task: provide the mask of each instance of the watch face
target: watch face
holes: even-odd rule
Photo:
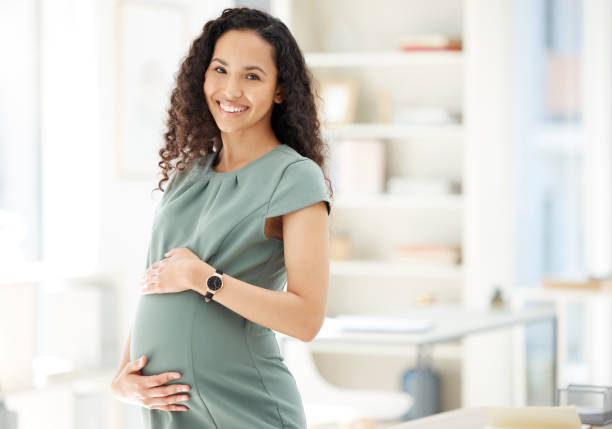
[[[207,281],[207,285],[210,290],[216,291],[220,289],[222,285],[222,279],[216,276],[211,276]]]

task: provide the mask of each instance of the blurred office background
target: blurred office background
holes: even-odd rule
[[[612,272],[612,3],[605,0],[331,0],[203,1],[189,0],[5,0],[0,2],[1,61],[0,84],[0,391],[6,407],[18,413],[19,429],[42,428],[142,428],[139,409],[113,399],[107,386],[117,370],[139,296],[138,278],[143,272],[153,212],[160,198],[157,159],[169,93],[181,59],[207,20],[217,17],[225,7],[243,5],[261,8],[281,18],[293,32],[318,83],[325,136],[332,150],[331,176],[336,194],[331,217],[332,256],[328,315],[409,315],[411,310],[447,305],[488,310],[494,301],[511,310],[544,305],[558,312],[558,343],[554,343],[550,323],[498,330],[435,346],[432,366],[440,377],[439,411],[478,405],[553,405],[552,383],[612,384],[612,294],[600,280]],[[311,348],[318,373],[330,384],[347,390],[402,391],[404,374],[415,366],[415,354],[408,347],[375,346],[354,350]]]

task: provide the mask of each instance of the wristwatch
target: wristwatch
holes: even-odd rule
[[[217,268],[215,273],[208,277],[206,284],[207,286],[207,292],[205,296],[205,301],[209,303],[212,299],[215,293],[219,291],[223,286],[223,280],[222,276],[223,272]]]

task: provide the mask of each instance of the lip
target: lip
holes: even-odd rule
[[[220,105],[220,101],[219,100],[215,100],[215,104],[216,104],[219,111],[223,116],[228,117],[236,117],[241,115],[247,112],[250,108],[249,106],[245,106],[247,110],[236,112],[228,112],[222,109]]]

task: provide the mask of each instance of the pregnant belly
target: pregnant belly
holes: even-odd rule
[[[149,359],[142,371],[142,375],[152,375],[176,370],[184,375],[179,382],[187,382],[186,378],[193,379],[193,365],[205,368],[214,368],[218,371],[232,370],[238,360],[243,359],[248,352],[244,335],[245,319],[236,313],[215,302],[205,303],[203,296],[191,290],[178,293],[141,295],[135,317],[130,350],[131,360],[137,359],[144,354]]]
[[[190,365],[190,339],[195,297],[188,290],[180,293],[143,295],[140,298],[134,321],[130,352],[132,361],[143,355],[147,355],[147,364],[142,370],[142,375],[152,375],[170,371],[177,371],[185,375]]]

